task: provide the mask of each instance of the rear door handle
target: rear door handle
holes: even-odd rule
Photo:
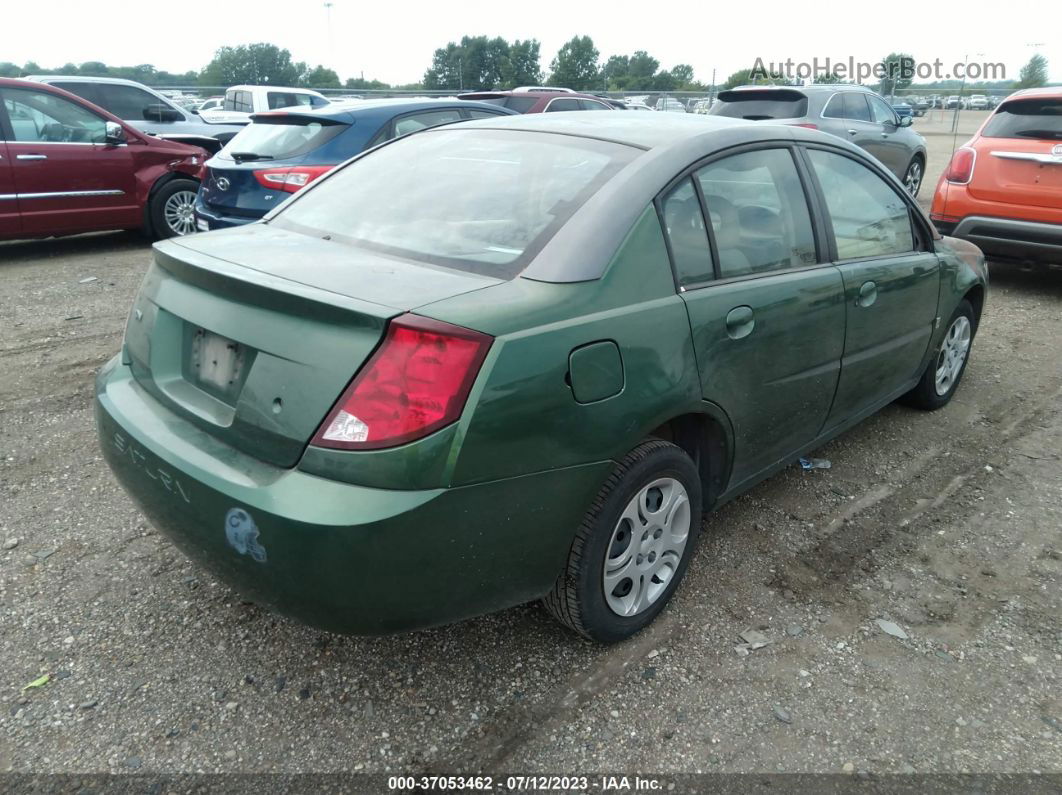
[[[755,325],[754,313],[751,307],[746,305],[737,307],[731,310],[726,317],[726,328],[728,336],[733,339],[742,339],[752,333]]]
[[[39,160],[43,160],[47,159],[47,156],[42,154],[20,154],[15,156],[17,160],[34,161]]]

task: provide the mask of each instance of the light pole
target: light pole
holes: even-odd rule
[[[329,44],[329,56],[330,66],[334,69],[336,65],[335,62],[334,45],[332,25],[332,10],[334,3],[329,0],[325,0],[323,4],[326,11],[326,25]]]

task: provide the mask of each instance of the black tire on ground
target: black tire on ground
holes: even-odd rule
[[[180,201],[182,205],[189,197],[193,202],[200,185],[196,180],[178,178],[170,181],[157,190],[150,200],[149,211],[151,223],[151,236],[155,239],[163,239],[190,233],[195,231],[194,218],[188,223],[174,217],[172,203]],[[169,203],[171,212],[167,213]]]
[[[700,477],[696,465],[682,449],[672,443],[653,439],[639,445],[622,459],[599,491],[576,533],[566,566],[553,589],[543,600],[546,607],[560,622],[588,638],[605,643],[618,642],[631,636],[646,626],[662,611],[682,579],[694,549],[702,522],[702,497]],[[620,616],[608,606],[603,579],[606,559],[613,547],[613,536],[628,505],[643,489],[659,478],[673,478],[684,487],[688,498],[690,515],[688,536],[677,566],[658,597],[641,612],[631,616]],[[636,543],[632,532],[630,544]]]
[[[925,163],[920,155],[915,155],[910,162],[905,172],[903,182],[911,196],[916,198],[921,189],[925,174]],[[917,178],[917,185],[912,186],[912,182]]]
[[[976,327],[976,320],[971,303],[964,299],[959,304],[952,316],[948,321],[943,339],[934,352],[917,386],[901,398],[903,403],[925,410],[935,410],[941,408],[950,401],[960,384],[968,362]],[[965,318],[970,334],[970,342],[957,373],[947,382],[946,389],[942,392],[937,388],[937,372],[945,358],[949,335],[960,318]]]

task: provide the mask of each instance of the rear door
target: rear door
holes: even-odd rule
[[[105,119],[89,108],[44,89],[5,88],[0,91],[11,129],[11,137],[7,145],[15,191],[19,196],[22,232],[30,235],[63,233],[82,230],[133,227],[142,223],[137,201],[132,160],[127,146],[108,146],[105,142]]]
[[[978,156],[968,191],[976,199],[1054,208],[1062,208],[1062,97],[1013,99],[1000,105],[981,132],[981,139],[978,143]]]
[[[865,92],[846,91],[834,97],[830,104],[840,101],[842,107],[843,121],[841,137],[877,156],[876,150],[880,150],[880,143],[881,125],[873,123]]]
[[[0,108],[0,238],[9,238],[16,237],[20,230],[19,208],[16,191],[14,185],[10,156],[6,141],[2,140],[5,122]]]
[[[827,427],[837,426],[881,405],[882,401],[899,396],[897,392],[909,388],[921,372],[936,316],[939,287],[939,266],[925,230],[913,221],[913,212],[907,198],[881,175],[856,158],[835,150],[809,146],[805,153],[823,199],[830,249],[843,280],[846,329],[840,379]]]
[[[818,254],[822,240],[815,235],[797,160],[788,146],[749,149],[709,161],[681,180],[659,202],[681,294],[688,310],[704,398],[720,406],[728,415],[734,428],[735,446],[731,486],[747,481],[799,451],[818,436],[827,417],[838,379],[846,325],[841,274]],[[707,209],[709,221],[706,228],[702,207]]]

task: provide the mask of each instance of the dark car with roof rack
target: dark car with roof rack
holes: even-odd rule
[[[462,102],[454,99],[380,99],[307,110],[281,110],[253,114],[251,123],[205,164],[195,210],[197,228],[201,231],[242,225],[256,221],[278,206],[288,197],[344,161],[385,141],[437,125],[505,115],[514,115],[514,111],[491,104]]]

